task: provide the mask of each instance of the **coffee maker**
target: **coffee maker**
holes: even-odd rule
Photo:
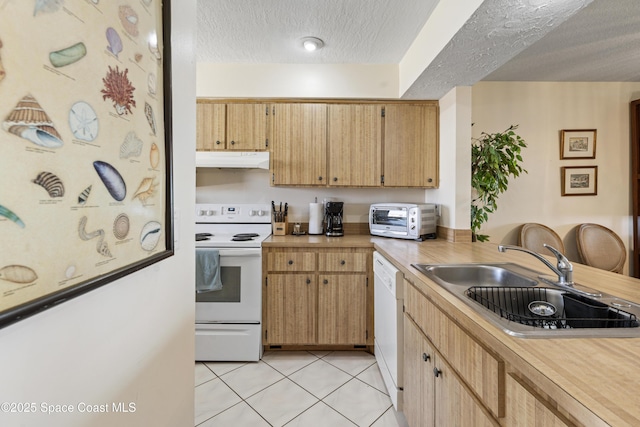
[[[326,236],[344,236],[343,221],[343,202],[327,201],[325,205],[325,224]]]

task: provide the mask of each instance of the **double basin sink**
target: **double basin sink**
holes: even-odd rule
[[[557,286],[544,282],[541,273],[513,263],[485,263],[481,264],[412,264],[424,275],[460,299],[489,321],[510,335],[523,338],[618,337],[640,337],[640,305],[578,285],[569,288]]]

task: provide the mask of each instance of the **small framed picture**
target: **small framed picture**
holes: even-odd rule
[[[561,196],[574,196],[597,195],[597,166],[577,166],[575,167],[561,167]]]
[[[597,129],[588,129],[586,130],[562,130],[561,133],[560,159],[595,159],[596,153],[596,139]]]

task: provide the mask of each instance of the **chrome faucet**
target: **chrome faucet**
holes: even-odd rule
[[[519,246],[505,245],[499,245],[497,249],[501,252],[505,252],[508,250],[515,250],[524,252],[534,256],[542,262],[554,272],[558,277],[558,281],[550,281],[555,284],[561,286],[573,287],[574,284],[573,279],[573,267],[569,260],[559,251],[551,246],[543,243],[543,246],[553,253],[557,260],[557,267],[553,266],[548,260],[539,254]]]

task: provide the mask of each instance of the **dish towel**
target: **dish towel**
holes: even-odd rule
[[[220,276],[220,257],[218,249],[202,248],[200,249],[196,249],[196,292],[199,293],[213,291],[218,291],[222,289],[222,284]]]

